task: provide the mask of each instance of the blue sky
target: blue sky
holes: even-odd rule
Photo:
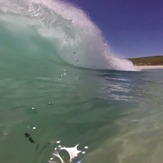
[[[76,5],[86,12],[94,23],[100,28],[105,38],[108,42],[112,50],[116,53],[124,57],[138,57],[152,55],[163,55],[163,0],[66,0]]]

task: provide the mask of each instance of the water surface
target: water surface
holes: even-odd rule
[[[147,70],[139,72],[129,71],[118,71],[108,69],[128,70],[134,70],[131,63],[126,60],[118,58],[110,54],[108,50],[98,28],[86,17],[82,11],[73,7],[68,5],[72,10],[69,14],[59,15],[66,4],[55,3],[61,11],[57,11],[48,4],[47,6],[34,1],[2,0],[0,3],[0,162],[11,163],[43,163],[47,162],[56,163],[61,163],[60,159],[54,155],[57,151],[66,163],[70,162],[69,154],[62,148],[74,147],[79,144],[77,148],[79,153],[71,162],[78,163],[116,163],[162,163],[163,142],[162,138],[163,132],[163,70]],[[68,18],[75,15],[75,20],[82,19],[76,23]],[[100,68],[101,70],[96,69],[92,70],[87,68]],[[107,58],[104,57],[106,52],[109,54]],[[102,70],[107,67],[108,70]]]

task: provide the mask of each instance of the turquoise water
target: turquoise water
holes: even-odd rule
[[[12,11],[8,11],[12,6],[7,9],[3,6],[9,6],[8,0],[1,3],[0,28],[0,162],[13,163],[45,163],[51,160],[51,163],[61,163],[61,160],[54,155],[57,151],[64,161],[66,163],[70,162],[69,154],[62,148],[74,147],[78,144],[79,153],[71,162],[77,163],[81,162],[88,163],[161,163],[163,159],[162,155],[163,149],[163,122],[162,118],[163,114],[163,70],[147,70],[139,72],[129,71],[87,69],[92,67],[96,68],[96,57],[92,65],[92,57],[81,56],[80,50],[84,48],[90,52],[85,46],[79,49],[75,46],[66,47],[60,44],[60,38],[55,35],[55,39],[51,36],[51,32],[42,34],[42,30],[50,32],[51,28],[40,27],[39,23],[28,15],[23,9],[16,13]],[[107,62],[109,68],[116,69],[115,62],[120,64],[119,69],[125,70],[127,61],[110,58],[112,62]],[[70,52],[74,52],[69,56],[64,56]],[[19,7],[25,6],[19,2]],[[76,66],[81,67],[86,68],[77,68]],[[98,64],[97,68],[102,65]],[[24,11],[23,15],[20,11]],[[88,58],[89,62],[85,62]],[[100,62],[103,63],[103,58]]]

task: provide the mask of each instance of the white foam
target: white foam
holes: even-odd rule
[[[114,55],[105,41],[99,29],[88,17],[82,10],[68,3],[55,0],[26,0],[22,1],[16,0],[7,0],[1,3],[0,4],[1,5],[0,9],[5,7],[5,13],[8,10],[22,16],[30,18],[33,21],[28,21],[30,26],[35,24],[35,26],[42,36],[52,40],[55,47],[60,57],[66,62],[75,66],[87,68],[100,69],[110,69],[121,70],[134,71],[135,69],[133,65],[130,61],[120,58]],[[10,6],[9,8],[5,6]]]

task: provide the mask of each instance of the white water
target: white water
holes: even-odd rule
[[[43,37],[49,40],[53,43],[58,54],[60,58],[66,62],[75,66],[80,67],[98,69],[108,69],[121,70],[134,71],[135,69],[133,65],[130,61],[121,58],[114,55],[105,41],[100,31],[96,25],[92,22],[82,10],[68,3],[63,2],[56,0],[2,0],[0,3],[0,10],[1,14],[0,19],[2,21],[13,23],[24,28],[33,28]]]

